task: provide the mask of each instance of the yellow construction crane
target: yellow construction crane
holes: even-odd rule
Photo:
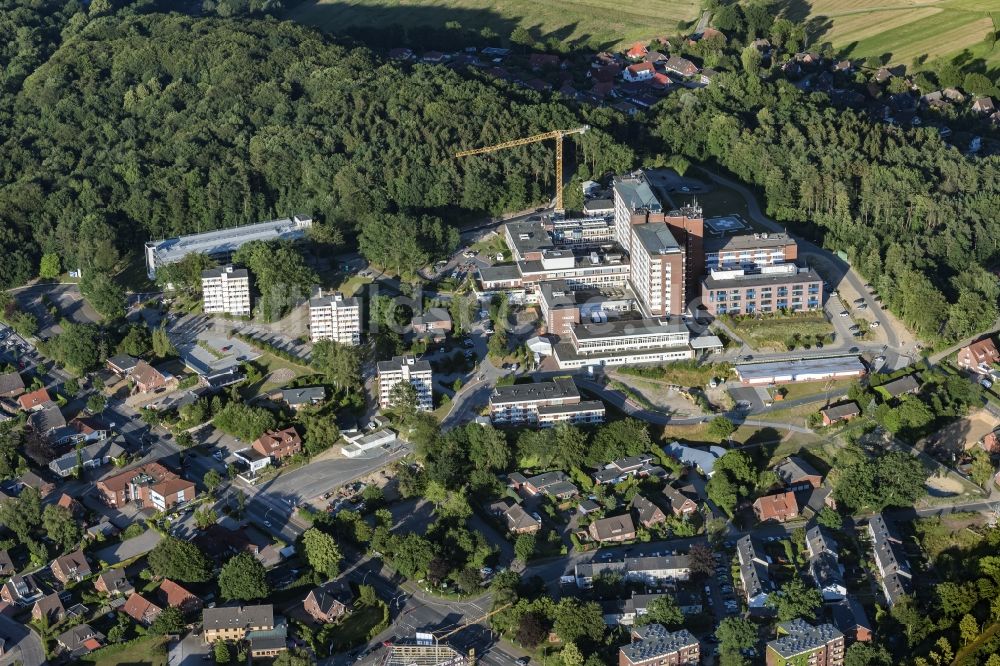
[[[563,212],[563,137],[574,134],[582,134],[589,130],[589,124],[577,128],[565,130],[556,130],[527,137],[513,140],[494,145],[457,152],[456,157],[463,157],[483,154],[543,141],[550,139],[555,139],[556,151],[556,187],[555,210]]]

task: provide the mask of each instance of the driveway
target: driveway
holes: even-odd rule
[[[35,316],[39,324],[39,335],[47,338],[62,332],[57,322],[63,318],[76,323],[94,323],[100,321],[101,317],[83,298],[78,285],[74,284],[42,283],[10,290],[17,300],[19,307]],[[60,311],[57,318],[52,317],[48,311],[49,304],[53,305]]]
[[[112,565],[128,560],[151,551],[162,539],[160,533],[153,529],[147,529],[144,533],[113,546],[101,550],[96,553],[97,559]]]
[[[40,638],[26,626],[14,621],[6,616],[0,615],[0,637],[6,638],[6,650],[4,655],[0,657],[0,666],[6,666],[19,662],[25,666],[37,666],[46,663],[43,649]]]

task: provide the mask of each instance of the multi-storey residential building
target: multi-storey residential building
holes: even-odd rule
[[[601,401],[582,401],[580,394],[573,380],[569,378],[561,378],[548,382],[544,382],[496,387],[489,400],[491,422],[495,425],[509,425],[536,424],[542,427],[551,426],[558,422],[567,421],[575,424],[604,422],[605,408]]]
[[[324,297],[321,290],[318,296],[311,298],[309,303],[310,317],[310,335],[313,342],[324,340],[332,340],[345,345],[359,345],[361,340],[361,323],[360,304],[358,299],[354,297],[345,297],[340,293],[334,293]]]
[[[203,313],[222,313],[237,316],[250,316],[251,312],[250,291],[250,275],[248,270],[236,268],[232,265],[226,265],[203,271],[201,275],[203,298]]]
[[[769,561],[762,548],[751,536],[747,535],[737,540],[737,552],[741,582],[744,590],[748,606],[752,612],[764,609],[768,596],[774,589],[774,584],[769,574]]]
[[[903,596],[909,594],[912,590],[912,572],[905,553],[902,547],[902,542],[889,527],[882,514],[876,514],[868,521],[868,530],[871,538],[874,557],[879,571],[882,587],[887,603],[890,608],[900,601]]]
[[[815,525],[806,532],[806,543],[808,555],[808,566],[815,585],[823,595],[824,601],[838,601],[845,598],[847,591],[843,575],[843,568],[840,564],[837,544],[821,526]]]
[[[621,560],[599,561],[595,560],[575,565],[574,573],[578,587],[585,589],[591,587],[594,577],[608,573],[619,573],[625,580],[651,584],[687,580],[690,576],[690,557],[686,555],[664,555],[660,556],[632,557]]]
[[[50,564],[50,569],[54,577],[65,585],[71,582],[78,582],[91,575],[92,570],[82,550],[82,548],[57,558]]]
[[[281,430],[269,431],[264,433],[252,443],[252,448],[262,455],[279,461],[300,452],[303,445],[302,439],[293,425]]]
[[[780,233],[755,233],[706,238],[704,242],[705,252],[705,261],[704,268],[706,272],[714,270],[751,269],[780,264],[793,263],[797,260],[797,243],[786,234]]]
[[[196,495],[194,483],[181,478],[158,462],[153,462],[98,481],[96,485],[106,504],[115,508],[120,508],[129,502],[135,502],[140,506],[151,506],[158,510],[166,510],[194,499]]]
[[[396,356],[390,361],[382,361],[377,364],[379,386],[380,404],[383,409],[392,407],[392,389],[401,382],[409,382],[416,389],[418,410],[430,411],[433,407],[433,373],[430,363],[426,361],[418,361],[412,355]]]
[[[777,628],[778,638],[767,643],[766,660],[767,666],[780,666],[804,664],[811,666],[842,666],[844,657],[844,634],[831,624],[813,626],[800,619],[790,621],[778,623]]]
[[[632,236],[630,258],[631,264],[630,281],[645,315],[654,317],[683,314],[685,307],[685,256],[667,225],[662,222],[635,225],[629,229]]]
[[[294,217],[189,235],[171,239],[146,242],[145,250],[148,278],[155,279],[157,268],[178,262],[190,254],[204,254],[220,262],[228,262],[232,256],[242,245],[257,240],[297,240],[304,237],[307,229],[312,226],[313,221],[309,216],[295,215]]]
[[[264,605],[208,608],[203,611],[204,643],[209,645],[221,640],[229,642],[245,640],[250,643],[250,652],[252,657],[272,656],[285,649],[287,628],[284,623],[276,623],[272,604]]]
[[[631,634],[632,642],[620,648],[618,666],[694,666],[700,663],[700,643],[686,628],[672,632],[659,624],[649,624],[644,626],[633,628]]]
[[[779,264],[763,267],[752,272],[742,268],[727,270],[713,270],[702,282],[701,298],[703,306],[712,314],[746,314],[775,312],[785,310],[795,312],[820,309],[823,301],[823,279],[812,269],[799,267],[794,264]]]

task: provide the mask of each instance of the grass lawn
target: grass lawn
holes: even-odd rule
[[[817,336],[827,336],[833,333],[833,326],[825,317],[821,311],[782,315],[778,314],[759,317],[734,317],[724,314],[719,318],[738,336],[756,350],[786,351],[789,343],[799,341],[794,347],[802,347],[801,341],[808,341],[811,345]]]
[[[427,27],[442,29],[448,21],[458,21],[463,29],[479,30],[488,26],[505,40],[518,25],[527,28],[536,39],[555,37],[565,42],[597,42],[602,49],[639,40],[648,41],[658,36],[675,33],[678,21],[695,21],[699,14],[699,3],[693,0],[651,0],[638,4],[624,4],[610,0],[549,0],[542,2],[527,0],[307,0],[286,11],[285,17],[333,32],[339,32],[358,27],[379,28],[383,30],[395,25],[408,29]],[[383,45],[388,49],[395,45],[390,37]]]
[[[489,235],[488,237],[470,246],[470,250],[478,252],[480,258],[487,258],[491,261],[495,260],[496,255],[502,253],[505,259],[511,258],[511,254],[502,235],[494,233]]]
[[[337,291],[341,292],[347,297],[353,296],[359,292],[364,286],[373,282],[373,278],[368,278],[357,275],[353,275],[337,287]]]
[[[100,655],[92,661],[99,666],[117,666],[121,665],[138,666],[166,666],[168,662],[166,643],[166,638],[162,636],[152,636],[144,640],[140,640],[119,650],[115,650],[106,655]]]
[[[816,42],[828,41],[852,57],[882,56],[888,53],[890,62],[910,65],[917,58],[926,56],[929,61],[940,56],[955,56],[968,49],[971,60],[981,57],[989,68],[1000,66],[1000,45],[992,48],[984,41],[993,24],[987,12],[997,10],[996,0],[881,0],[874,2],[867,0],[816,0],[802,7],[810,7],[808,18],[819,34]],[[792,10],[793,18],[805,18],[802,13]]]
[[[848,389],[856,381],[852,379],[843,379],[841,380],[828,381],[796,382],[782,385],[786,392],[784,400],[793,400],[831,391],[841,390],[846,397]],[[817,396],[817,400],[823,400],[825,399]],[[775,402],[776,406],[781,402]]]
[[[714,364],[714,363],[699,364],[689,361],[681,361],[657,366],[638,366],[634,367],[624,366],[617,370],[623,374],[686,387],[699,386],[706,386],[712,378],[723,379],[729,377],[732,367],[727,363]]]
[[[366,641],[370,629],[383,620],[384,602],[379,605],[357,605],[352,613],[344,620],[339,629],[334,634],[335,650],[343,650]]]

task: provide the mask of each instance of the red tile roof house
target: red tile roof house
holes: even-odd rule
[[[990,365],[1000,361],[1000,352],[991,338],[985,338],[960,349],[957,354],[956,364],[961,368],[977,372],[983,372],[988,371]]]
[[[63,493],[57,502],[58,506],[69,510],[74,517],[81,515],[83,513],[83,509],[79,502],[68,494]]]
[[[71,582],[78,582],[92,574],[91,568],[81,548],[76,551],[55,559],[50,566],[53,576],[58,580],[65,585]]]
[[[636,82],[647,81],[653,79],[656,72],[655,67],[650,63],[643,62],[631,65],[625,69],[622,75],[625,80],[631,82]]]
[[[153,623],[158,615],[162,612],[162,609],[139,594],[133,593],[128,599],[121,610],[127,615],[140,624],[147,627]]]
[[[185,614],[196,612],[203,606],[201,599],[178,584],[168,579],[164,579],[159,589],[159,598],[166,606],[178,608]]]
[[[626,53],[626,56],[631,59],[641,59],[645,57],[648,52],[647,46],[641,42],[637,42],[630,47]]]
[[[674,83],[666,74],[658,72],[657,71],[649,81],[649,85],[654,88],[664,90]]]
[[[167,510],[180,503],[192,501],[196,496],[196,489],[194,483],[180,478],[173,472],[157,462],[153,462],[98,481],[96,487],[107,505],[117,509],[132,501],[144,506],[150,505],[159,510]]]
[[[37,390],[20,396],[16,401],[23,411],[36,411],[41,409],[48,403],[52,402],[51,398],[45,388],[42,388]]]
[[[252,443],[252,448],[261,454],[280,461],[301,451],[303,442],[293,426],[282,430],[265,433]]]
[[[794,493],[790,491],[773,495],[762,496],[753,503],[754,512],[759,522],[773,521],[784,522],[798,516],[799,512]]]

